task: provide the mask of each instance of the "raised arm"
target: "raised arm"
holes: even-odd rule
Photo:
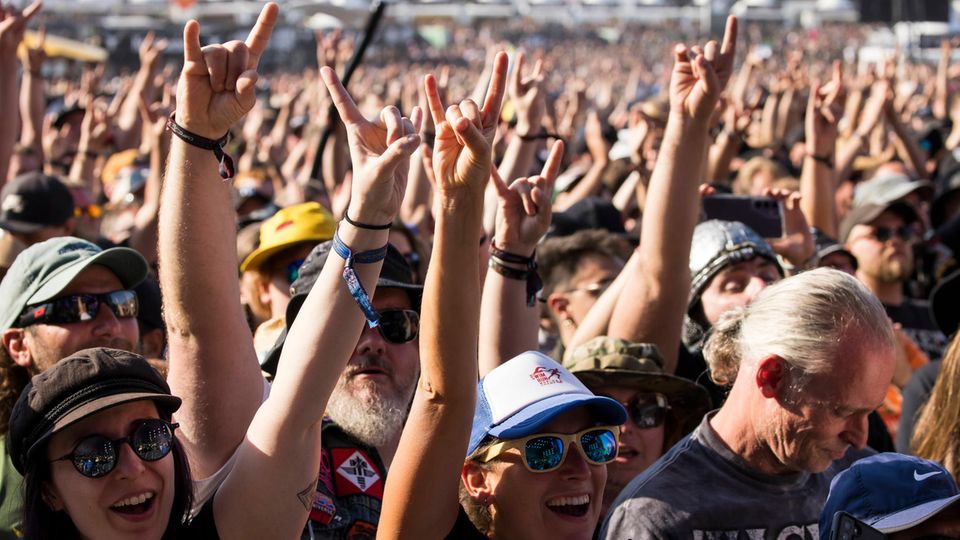
[[[176,418],[181,426],[180,436],[187,449],[195,478],[203,479],[218,471],[239,445],[263,398],[263,381],[250,333],[241,309],[239,285],[237,278],[236,221],[229,185],[218,174],[218,163],[213,153],[173,137],[161,199],[159,241],[160,275],[168,333],[169,383],[174,394],[185,398]],[[255,104],[256,67],[277,18],[278,7],[271,3],[266,6],[246,42],[236,41],[199,48],[199,25],[191,20],[184,28],[184,66],[177,87],[175,122],[196,135],[215,140],[223,136]]]
[[[255,416],[240,450],[236,464],[215,499],[214,510],[220,535],[225,538],[298,538],[311,507],[321,464],[321,422],[328,400],[359,339],[365,320],[374,327],[377,312],[359,308],[373,296],[386,248],[389,230],[367,227],[391,223],[398,212],[406,186],[410,156],[419,144],[419,109],[415,109],[411,119],[403,118],[395,107],[386,107],[375,124],[365,120],[331,68],[323,67],[320,73],[345,124],[354,173],[347,216],[364,227],[342,222],[334,239],[334,247],[287,337],[270,395]],[[352,269],[367,295],[348,286],[348,267]],[[364,255],[379,249],[382,255],[376,262],[366,261]],[[344,248],[357,257],[351,266],[346,263]]]
[[[32,150],[39,157],[38,162],[43,164],[43,146],[41,142],[41,135],[43,118],[45,107],[45,85],[41,70],[46,57],[44,50],[45,33],[41,28],[37,42],[34,47],[27,48],[26,52],[22,59],[23,69],[23,75],[20,94],[20,115],[22,124],[20,135],[20,144]]]
[[[810,225],[817,228],[832,238],[836,238],[838,228],[834,198],[837,182],[835,165],[838,128],[844,100],[840,61],[834,61],[832,81],[828,85],[822,86],[815,80],[811,87],[807,105],[805,121],[805,133],[806,147],[800,180],[801,208]]]
[[[493,247],[507,254],[502,256],[493,255],[483,286],[479,350],[479,364],[481,377],[507,360],[523,352],[537,349],[538,341],[539,313],[529,275],[522,279],[529,266],[519,259],[534,257],[537,244],[549,228],[552,214],[551,201],[553,186],[560,168],[564,145],[558,140],[553,146],[549,157],[540,175],[517,179],[508,186],[495,170],[491,169],[493,182],[498,196],[498,205]]]
[[[143,136],[148,145],[150,163],[149,174],[144,187],[144,201],[135,216],[134,227],[129,241],[130,246],[137,250],[145,257],[152,267],[156,267],[159,223],[159,209],[165,157],[167,156],[170,145],[170,135],[165,128],[166,120],[170,112],[160,104],[154,104],[153,110],[142,99],[139,106],[144,127]]]
[[[0,112],[5,120],[0,121],[0,187],[5,182],[14,148],[20,134],[18,116],[19,89],[16,75],[18,68],[17,49],[21,41],[30,18],[39,11],[42,5],[41,0],[36,0],[21,13],[14,8],[0,10],[0,71],[4,74],[0,81]]]
[[[378,538],[442,538],[450,531],[457,517],[459,475],[466,453],[476,398],[477,372],[477,347],[480,305],[479,256],[476,246],[481,234],[484,189],[492,166],[491,149],[504,92],[507,58],[501,53],[496,57],[489,87],[482,108],[469,99],[444,110],[436,91],[436,80],[430,75],[425,80],[431,113],[437,128],[433,159],[439,199],[433,252],[423,295],[420,341],[421,378],[388,479],[378,529]]]
[[[685,309],[690,286],[688,263],[693,231],[698,219],[699,207],[698,187],[701,181],[708,141],[708,125],[716,104],[732,72],[737,30],[737,18],[728,17],[722,47],[712,40],[703,48],[687,49],[683,44],[675,48],[675,63],[670,83],[670,113],[659,155],[651,177],[641,229],[639,268],[626,284],[613,312],[608,335],[636,342],[651,342],[657,344],[665,358],[665,372],[675,371]]]

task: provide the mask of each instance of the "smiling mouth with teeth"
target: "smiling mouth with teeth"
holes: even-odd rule
[[[584,516],[588,512],[590,505],[590,496],[587,494],[573,497],[560,497],[550,500],[546,503],[547,507],[552,511],[559,514],[576,517]]]
[[[140,514],[149,510],[154,501],[154,493],[148,492],[135,496],[126,498],[114,504],[110,508],[118,513],[129,514]]]

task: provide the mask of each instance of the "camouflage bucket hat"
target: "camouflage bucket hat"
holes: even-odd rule
[[[663,358],[657,346],[649,343],[632,343],[622,339],[600,336],[572,350],[563,366],[593,391],[606,386],[613,386],[633,389],[643,392],[660,393],[666,397],[670,406],[667,417],[670,424],[679,427],[683,433],[691,431],[701,420],[704,414],[710,410],[710,398],[705,389],[689,380],[663,372]]]

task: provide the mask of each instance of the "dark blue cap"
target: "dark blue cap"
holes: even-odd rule
[[[828,497],[820,517],[819,531],[821,540],[829,538],[832,519],[836,512],[843,511],[886,534],[909,529],[929,519],[948,507],[960,498],[960,489],[950,473],[940,465],[932,461],[896,453],[882,453],[858,461],[833,479]]]

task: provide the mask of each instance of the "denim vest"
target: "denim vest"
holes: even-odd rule
[[[321,468],[309,520],[301,536],[301,540],[319,539],[356,540],[374,539],[381,509],[386,469],[376,449],[362,444],[330,420],[325,418],[322,427],[322,455]]]

